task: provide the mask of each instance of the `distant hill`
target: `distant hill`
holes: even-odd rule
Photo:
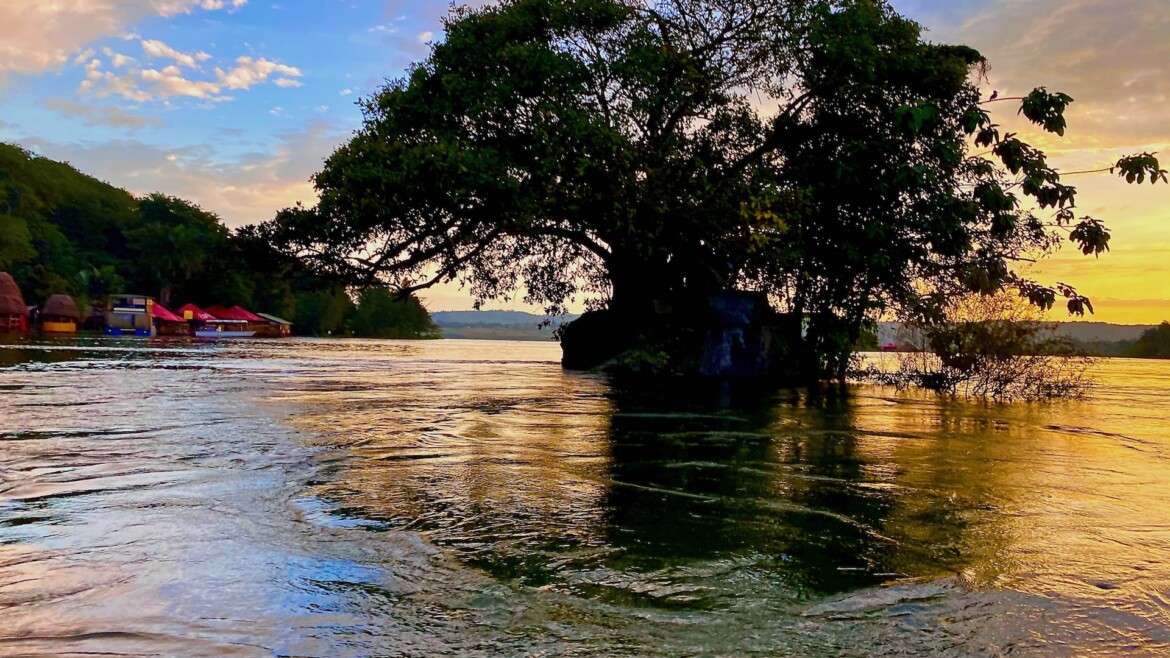
[[[488,310],[484,311],[439,311],[431,314],[434,321],[440,328],[444,338],[519,340],[552,340],[554,329],[575,319],[578,315],[551,317],[520,311]],[[1056,322],[1056,334],[1081,343],[1090,344],[1116,343],[1136,341],[1143,333],[1156,325],[1125,325],[1097,322]],[[879,325],[879,344],[899,342],[900,324],[882,321]],[[541,325],[547,320],[549,325]]]
[[[1078,322],[1054,322],[1054,335],[1074,341],[1086,353],[1105,356],[1114,356],[1128,354],[1135,342],[1148,330],[1152,329],[1156,325],[1125,325],[1097,322]],[[882,346],[891,345],[919,345],[923,341],[914,331],[903,329],[899,323],[881,321],[878,325],[878,344]]]
[[[431,314],[432,319],[439,327],[444,338],[503,340],[552,340],[556,328],[577,318],[577,314],[553,317],[518,311],[489,310],[487,311],[439,311]]]
[[[1145,331],[1155,327],[1155,325],[1124,325],[1096,322],[1062,322],[1057,325],[1057,334],[1075,340],[1083,342],[1108,342],[1131,341],[1137,340]]]

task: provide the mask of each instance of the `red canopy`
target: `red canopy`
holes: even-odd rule
[[[237,305],[230,308],[225,308],[221,306],[212,306],[207,310],[218,319],[226,321],[264,323],[264,319]]]
[[[178,313],[184,318],[188,318],[188,313],[190,314],[189,318],[195,320],[202,322],[211,322],[216,320],[216,317],[193,304],[186,304],[178,309]]]
[[[174,313],[159,303],[155,302],[152,307],[153,316],[161,321],[168,322],[181,323],[186,321],[182,317]]]

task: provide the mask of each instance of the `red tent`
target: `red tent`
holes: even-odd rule
[[[184,318],[174,313],[157,302],[153,304],[153,318],[166,322],[180,323],[185,322]]]
[[[186,304],[178,309],[178,314],[185,319],[190,319],[202,322],[214,322],[217,318],[206,311],[193,304]]]
[[[234,322],[249,322],[262,323],[266,322],[264,319],[239,306],[234,306],[230,308],[225,308],[221,306],[213,306],[208,309],[208,312],[220,320]]]

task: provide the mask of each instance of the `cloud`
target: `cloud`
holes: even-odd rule
[[[107,126],[125,128],[134,130],[150,126],[161,126],[162,122],[160,118],[144,116],[132,113],[116,107],[99,106],[80,103],[66,99],[56,98],[50,98],[44,102],[45,107],[65,116],[80,119],[86,126]]]
[[[179,68],[173,65],[160,70],[150,69],[141,70],[138,74],[142,82],[149,87],[149,94],[151,98],[168,98],[176,96],[182,96],[213,100],[223,100],[227,98],[220,95],[220,85],[207,81],[192,80],[184,77]]]
[[[153,58],[168,58],[187,68],[197,68],[199,62],[205,61],[211,57],[208,53],[201,51],[193,53],[187,53],[176,50],[160,40],[142,40],[140,43],[143,50],[146,55]]]
[[[1017,96],[1041,85],[1070,94],[1075,100],[1067,112],[1069,131],[1064,139],[1045,137],[1042,146],[1056,150],[1111,147],[1129,147],[1168,141],[1166,105],[1170,102],[1170,77],[1165,70],[1170,54],[1170,2],[1159,0],[992,0],[965,20],[935,25],[929,36],[936,40],[965,42],[979,49],[989,58],[991,86],[1006,96]],[[1012,129],[1019,127],[1008,115],[1002,121]]]
[[[246,56],[237,57],[235,68],[225,71],[216,67],[216,75],[220,85],[229,89],[246,89],[266,81],[272,74],[277,74],[287,79],[301,77],[302,73],[298,68],[262,58],[256,59]]]
[[[340,89],[339,95],[342,96],[348,96],[352,94],[353,90],[350,88],[345,88],[341,90]]]
[[[274,84],[283,88],[298,87],[302,84],[295,79],[303,75],[300,69],[272,60],[242,56],[236,59],[236,65],[228,70],[216,67],[214,79],[199,79],[187,77],[178,65],[169,65],[160,69],[150,68],[132,68],[123,73],[115,73],[105,69],[103,60],[96,58],[87,63],[85,79],[80,83],[79,91],[100,97],[117,96],[139,103],[154,100],[163,100],[176,97],[186,97],[214,101],[224,101],[230,98],[225,92],[229,90],[242,91],[274,79]],[[192,56],[192,61],[203,61],[198,55]],[[155,49],[161,54],[164,49]]]
[[[424,44],[430,42],[434,37],[434,31],[425,31],[418,34],[417,37],[418,42]]]
[[[1170,98],[1170,76],[1164,71],[1170,58],[1170,1],[1150,0],[985,0],[975,12],[919,15],[932,29],[928,36],[935,41],[968,43],[990,59],[990,89],[999,89],[1001,96],[1019,96],[1040,85],[1070,94],[1075,100],[1066,111],[1069,127],[1065,138],[1045,134],[1016,115],[1016,105],[1006,102],[991,105],[996,121],[1044,149],[1055,167],[1064,171],[1093,170],[1113,163],[1119,156],[1142,151],[1158,151],[1165,162],[1170,150],[1167,109]],[[1165,185],[1128,185],[1109,174],[1088,174],[1068,178],[1078,189],[1078,214],[1089,214],[1107,221],[1112,232],[1111,252],[1098,259],[1086,258],[1070,248],[1032,268],[1031,274],[1045,281],[1069,281],[1094,299],[1098,321],[1130,321],[1164,319],[1170,300],[1150,301],[1167,295],[1164,283],[1169,275],[1165,250],[1170,247],[1170,198]],[[927,0],[902,0],[896,4],[903,5],[940,6]]]
[[[26,0],[6,0],[0,3],[0,23],[3,27],[3,37],[0,41],[0,78],[12,73],[37,73],[61,68],[92,42],[103,38],[125,34],[130,27],[150,16],[169,16],[197,11],[234,10],[245,6],[247,0],[56,0],[52,1]],[[93,53],[89,53],[81,61],[90,59]]]
[[[114,52],[110,48],[106,48],[102,51],[109,57],[112,64],[115,68],[123,68],[129,65],[137,63],[137,59],[120,53]]]
[[[315,203],[316,195],[309,179],[321,166],[323,159],[348,137],[348,131],[323,119],[315,119],[294,131],[278,135],[274,143],[261,146],[254,152],[227,158],[212,145],[200,144],[183,147],[155,145],[132,139],[97,142],[86,141],[59,142],[35,138],[16,139],[20,144],[50,158],[68,161],[82,171],[139,194],[158,191],[188,199],[217,214],[231,227],[270,219],[278,209],[303,201],[307,204]]]
[[[151,99],[151,95],[139,88],[136,80],[129,75],[121,76],[102,69],[103,64],[101,60],[95,58],[86,64],[86,75],[79,85],[79,92],[92,92],[101,97],[117,95],[135,102],[144,102]]]

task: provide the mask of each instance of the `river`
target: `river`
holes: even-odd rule
[[[555,343],[307,340],[179,343],[78,340],[0,345],[0,655],[405,656],[767,656],[1166,655],[1170,650],[1170,362],[1103,360],[1097,366],[1099,383],[1087,401],[989,406],[859,385],[843,395],[752,388],[620,386],[599,375],[563,372]]]

